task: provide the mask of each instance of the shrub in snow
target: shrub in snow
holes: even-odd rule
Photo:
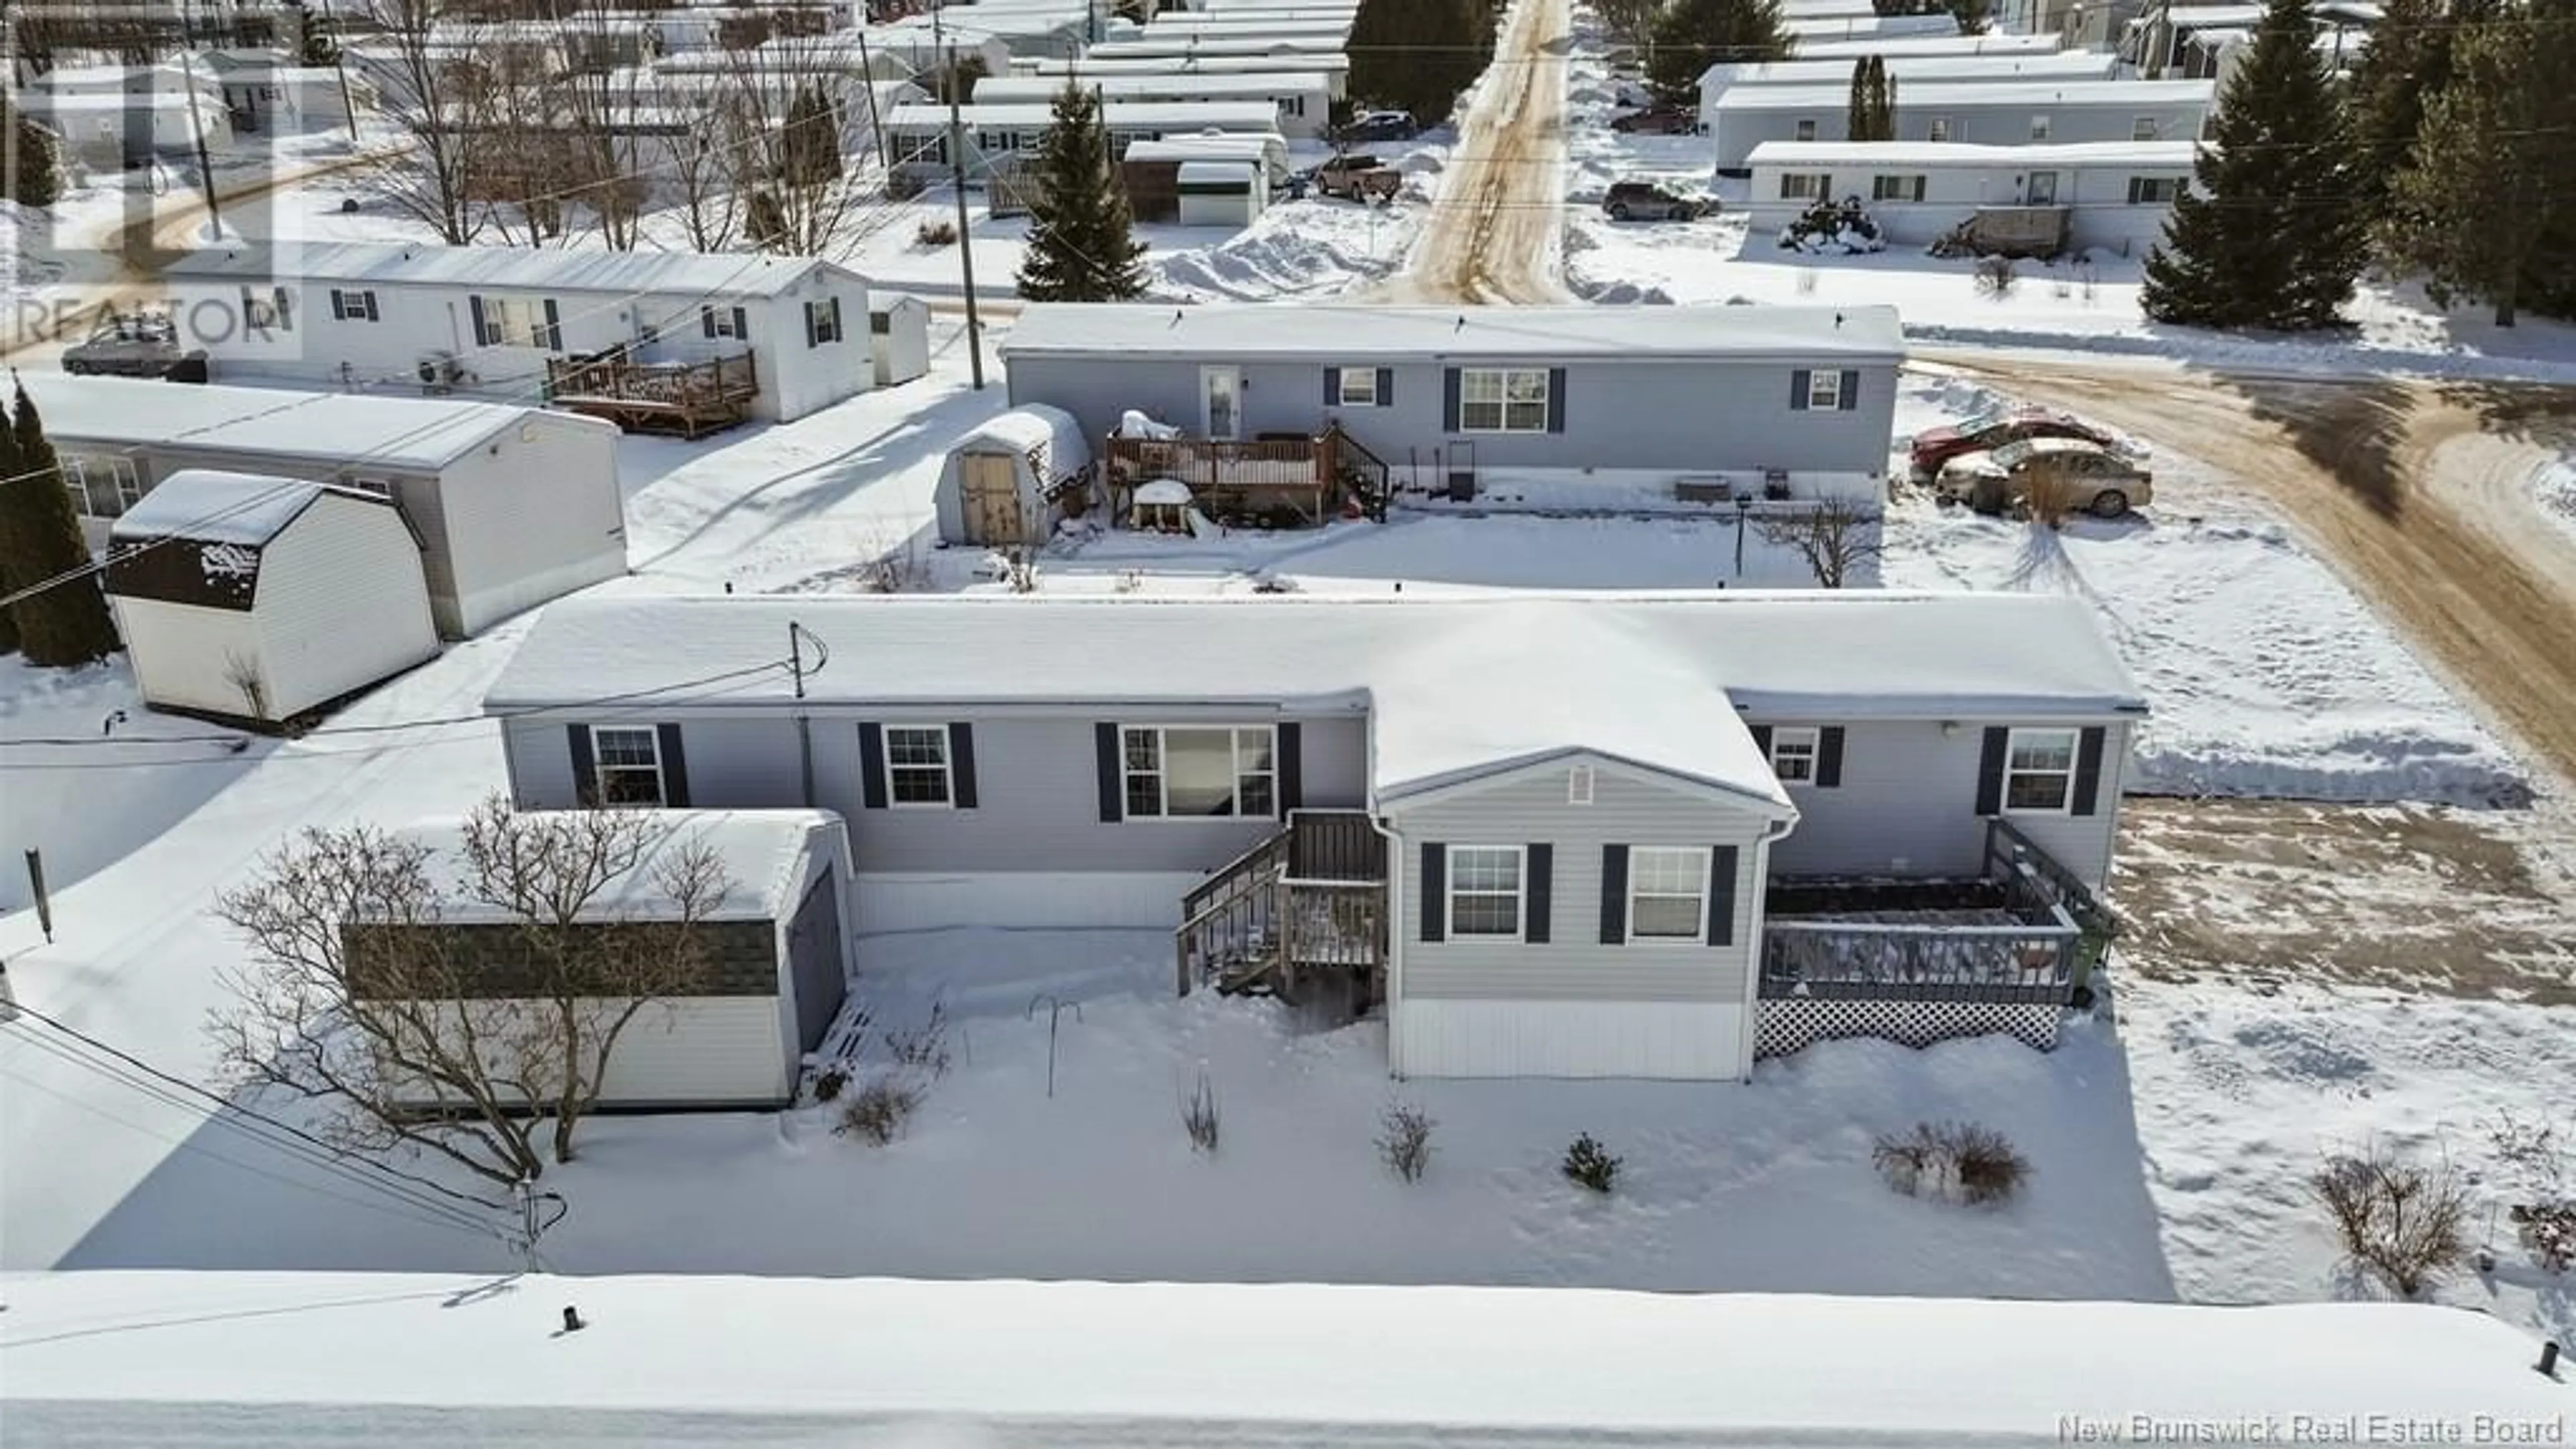
[[[1406,1183],[1418,1181],[1424,1174],[1432,1154],[1431,1137],[1435,1122],[1419,1105],[1393,1102],[1381,1115],[1381,1131],[1376,1143],[1383,1160]]]
[[[2576,1202],[2559,1201],[2516,1205],[2509,1207],[2509,1218],[2516,1225],[2518,1238],[2539,1266],[2552,1273],[2563,1273],[2576,1266]]]
[[[924,1022],[918,1027],[905,1030],[890,1029],[882,1035],[892,1066],[899,1072],[927,1078],[934,1082],[944,1077],[951,1063],[951,1055],[945,1039],[946,1025],[944,1004],[934,1002]]]
[[[1612,1191],[1623,1160],[1612,1155],[1588,1133],[1579,1135],[1568,1148],[1561,1164],[1561,1172],[1569,1180],[1596,1193],[1606,1194]]]
[[[2331,1156],[2311,1179],[2311,1188],[2325,1206],[2348,1258],[2379,1275],[2404,1296],[2414,1297],[2432,1278],[2457,1265],[2466,1255],[2467,1194],[2446,1163],[2431,1168],[2401,1161],[2379,1144],[2371,1144],[2354,1153]]]
[[[1999,300],[2009,296],[2017,284],[2017,267],[2011,257],[1996,255],[1981,258],[1974,267],[1974,286],[1980,295]]]
[[[853,1096],[842,1109],[837,1133],[857,1136],[873,1145],[884,1146],[901,1136],[910,1116],[920,1107],[925,1095],[921,1088],[890,1074],[872,1079]]]
[[[814,1079],[812,1094],[816,1102],[826,1104],[836,1101],[848,1084],[849,1074],[846,1066],[835,1064],[821,1068]]]
[[[921,221],[917,229],[917,246],[927,249],[940,248],[956,244],[958,233],[953,221],[933,219]]]
[[[1868,214],[1857,196],[1838,202],[1821,200],[1779,230],[1775,241],[1779,247],[1809,254],[1862,254],[1883,251],[1885,244],[1882,230]]]
[[[1203,1068],[1197,1076],[1194,1086],[1182,1100],[1181,1115],[1185,1130],[1194,1151],[1214,1154],[1219,1146],[1221,1118],[1217,1096],[1206,1072]]]
[[[1978,1206],[2001,1204],[2016,1195],[2030,1174],[2030,1165],[2000,1132],[1979,1124],[1954,1122],[1937,1125],[1919,1122],[1909,1133],[1882,1135],[1873,1146],[1872,1163],[1893,1190],[1905,1195],[1936,1197]]]

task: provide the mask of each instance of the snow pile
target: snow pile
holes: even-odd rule
[[[2576,454],[2572,454],[2554,463],[2544,465],[2534,473],[2531,483],[2532,493],[2544,515],[2572,534],[2576,534]]]
[[[1127,439],[1168,440],[1179,437],[1180,431],[1177,427],[1157,421],[1141,411],[1130,409],[1122,413],[1115,435]]]
[[[200,570],[209,581],[246,579],[255,576],[258,570],[258,552],[256,548],[237,544],[219,543],[205,545],[199,552]]]
[[[64,273],[64,265],[51,254],[56,227],[53,217],[44,210],[28,207],[0,196],[0,278],[6,278],[13,291],[49,285]]]
[[[1419,231],[1424,213],[1420,206],[1399,203],[1377,206],[1318,198],[1275,205],[1252,226],[1216,245],[1150,253],[1147,261],[1158,274],[1156,294],[1197,301],[1226,300],[1252,301],[1333,293],[1388,274],[1400,266]]]
[[[1624,281],[1605,285],[1588,286],[1577,284],[1574,289],[1585,301],[1599,305],[1613,306],[1634,305],[1674,305],[1674,298],[1662,288],[1654,286],[1640,287]]]

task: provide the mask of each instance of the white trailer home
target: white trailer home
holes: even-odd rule
[[[860,332],[868,306],[865,280],[828,261],[761,254],[627,253],[416,243],[311,243],[208,249],[180,257],[165,271],[178,292],[217,309],[237,292],[274,325],[190,329],[220,375],[271,377],[371,390],[477,394],[523,401],[551,400],[639,427],[653,423],[649,414],[607,406],[630,376],[641,402],[664,373],[704,368],[720,393],[710,409],[773,422],[791,421],[867,390],[874,369]],[[586,366],[603,357],[619,359],[626,368]]]
[[[1276,107],[1276,128],[1286,138],[1316,138],[1325,132],[1331,102],[1329,81],[1319,73],[1221,74],[1195,72],[1100,75],[1086,72],[1071,76],[993,76],[977,82],[973,94],[977,105],[1049,104],[1071,79],[1097,94],[1105,103],[1208,104],[1264,101]]]
[[[1082,58],[1086,62],[1124,62],[1135,59],[1202,58],[1211,59],[1312,58],[1345,56],[1346,37],[1328,34],[1232,37],[1181,34],[1155,35],[1150,28],[1137,39],[1106,41],[1089,49]]]
[[[1346,99],[1350,57],[1340,52],[1299,52],[1238,55],[1178,55],[1102,57],[1096,51],[1077,60],[1035,59],[1013,61],[1014,75],[1062,78],[1070,76],[1103,80],[1132,75],[1199,75],[1218,77],[1253,75],[1316,75],[1323,78],[1330,101]]]
[[[847,994],[853,935],[850,850],[843,820],[829,812],[801,810],[704,810],[672,808],[636,812],[645,834],[639,860],[607,881],[574,916],[574,930],[670,926],[693,913],[704,969],[690,988],[646,1007],[619,1039],[608,1061],[598,1106],[611,1111],[773,1109],[793,1100],[806,1054],[821,1046]],[[501,1039],[527,1010],[557,1010],[531,1002],[535,980],[521,917],[474,899],[468,888],[460,822],[433,819],[397,831],[397,841],[421,850],[440,899],[435,921],[396,924],[360,918],[343,924],[343,944],[363,980],[366,953],[395,944],[396,933],[437,932],[447,957],[471,976],[433,1008],[462,1027],[469,1012],[485,1039]],[[664,865],[699,850],[713,857],[729,887],[713,904],[684,906],[672,896]],[[414,1081],[398,1087],[413,1106],[440,1106],[435,1089]],[[620,747],[616,727],[603,726],[583,741],[608,750]]]
[[[672,77],[719,77],[738,82],[767,80],[790,87],[798,79],[831,77],[851,81],[907,82],[915,79],[919,69],[905,54],[882,50],[875,41],[855,32],[814,37],[785,37],[772,39],[744,50],[693,50],[664,55],[652,65],[657,74]]]
[[[361,490],[265,475],[190,469],[175,473],[114,522],[104,582],[143,702],[155,708],[273,726],[306,716],[437,655],[438,643],[419,545],[390,497]]]
[[[230,157],[237,149],[230,118],[217,93],[210,95],[187,91],[150,90],[105,92],[23,93],[16,102],[24,114],[56,133],[66,160],[95,171],[138,170],[158,159],[191,166],[200,141],[213,158]]]
[[[1793,52],[1795,62],[1827,58],[1851,59],[1870,54],[1892,59],[1901,56],[2033,54],[2052,54],[2064,48],[2054,35],[1985,33],[1973,35],[1829,38],[1800,37]]]
[[[43,413],[91,547],[107,545],[114,521],[180,469],[208,468],[345,485],[392,497],[418,540],[434,616],[443,635],[464,638],[549,599],[626,572],[625,540],[614,428],[602,422],[547,410],[459,400],[364,396],[29,373],[25,378]]]
[[[1268,102],[1173,103],[1108,100],[1101,109],[1114,157],[1121,157],[1133,141],[1197,136],[1210,133],[1279,138],[1277,107]],[[968,105],[958,108],[966,151],[964,162],[968,183],[979,184],[994,168],[1015,166],[1022,153],[1035,150],[1052,120],[1051,106],[1045,103],[1018,103],[1003,105]],[[933,185],[950,179],[948,144],[951,117],[946,107],[920,105],[897,108],[886,120],[893,172]]]
[[[2118,60],[2109,54],[2092,52],[2004,53],[1985,55],[1883,56],[1889,76],[1899,84],[1900,101],[1905,87],[1927,83],[2106,80],[2117,74]],[[1848,85],[1857,58],[1796,59],[1785,61],[1712,65],[1699,81],[1701,114],[1710,114],[1727,91],[1740,86],[1808,86]]]
[[[298,65],[282,51],[265,48],[231,48],[205,51],[199,58],[205,74],[218,85],[236,133],[288,134],[351,126],[354,107],[338,67]]]
[[[1896,140],[1996,146],[2013,146],[2197,139],[2214,100],[2214,86],[2207,80],[1929,82],[1899,86],[1896,101]],[[1742,175],[1754,148],[1768,141],[1847,141],[1849,85],[1733,86],[1703,118],[1710,128],[1719,172]]]
[[[2051,206],[2066,211],[2069,246],[2138,254],[2159,237],[2174,201],[2190,183],[2196,143],[2188,140],[2013,147],[1915,142],[1859,143],[1768,142],[1753,150],[1747,217],[1753,231],[1775,231],[1820,199],[1859,198],[1893,244],[1927,245],[1983,207]]]
[[[1807,40],[1870,39],[1957,35],[1958,29],[1955,19],[1946,13],[1907,15],[1874,15],[1827,18],[1790,18],[1783,20],[1782,29],[1802,50]]]

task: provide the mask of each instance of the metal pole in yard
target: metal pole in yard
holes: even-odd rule
[[[970,222],[966,194],[966,174],[964,165],[962,121],[956,81],[956,59],[953,46],[945,53],[949,84],[949,119],[948,144],[954,192],[966,317],[966,333],[973,390],[981,391],[985,386],[980,323],[972,263]]]
[[[205,136],[199,96],[195,88],[194,57],[192,53],[183,60],[184,99],[191,122],[196,157],[199,165],[208,219],[214,237],[221,238],[222,226],[215,183]]]

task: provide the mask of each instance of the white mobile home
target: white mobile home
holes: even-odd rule
[[[1820,199],[1859,198],[1892,244],[1927,245],[1983,207],[2047,206],[2065,209],[2069,246],[2136,254],[2159,237],[2174,201],[2190,183],[2196,144],[2187,140],[2013,147],[1914,142],[1860,143],[1769,142],[1755,148],[1750,158],[1749,227],[1774,232]]]
[[[914,80],[919,68],[903,54],[881,50],[873,39],[863,41],[857,33],[809,37],[774,38],[744,51],[693,50],[664,55],[652,67],[663,76],[719,77],[736,82],[766,82],[790,88],[796,79],[832,76],[852,81],[904,82]]]
[[[616,462],[616,431],[606,423],[547,410],[478,402],[175,384],[155,381],[28,373],[92,547],[106,545],[114,520],[182,468],[208,468],[339,484],[392,496],[418,540],[437,626],[449,637],[467,637],[540,603],[626,571],[624,525]]]
[[[558,381],[564,364],[605,355],[631,359],[637,368],[681,369],[749,358],[749,372],[724,371],[727,404],[763,421],[791,421],[868,389],[874,369],[859,331],[868,308],[865,281],[835,264],[811,258],[378,243],[310,243],[276,247],[246,246],[190,253],[167,268],[179,290],[222,302],[229,287],[266,307],[272,325],[196,332],[219,373],[313,381],[371,389],[469,393],[528,400],[566,396]],[[588,399],[599,384],[584,382],[576,395]]]
[[[1210,104],[1264,101],[1276,107],[1276,129],[1287,138],[1313,138],[1325,132],[1330,106],[1329,82],[1318,73],[1221,74],[1188,72],[1159,74],[1081,74],[1069,78],[1094,92],[1104,101],[1149,104]],[[1069,77],[1003,76],[977,81],[973,95],[977,105],[1049,104],[1066,85]]]
[[[879,292],[872,294],[869,310],[869,327],[875,384],[880,387],[899,385],[925,375],[929,369],[929,305],[917,296]]]
[[[1108,100],[1101,109],[1115,157],[1136,140],[1194,136],[1209,133],[1278,137],[1279,113],[1270,102],[1175,103]],[[980,183],[994,167],[1014,165],[1021,153],[1034,150],[1052,121],[1051,107],[1043,102],[966,106],[958,109],[966,150],[964,164],[969,184]],[[934,183],[950,178],[948,145],[951,117],[946,107],[923,105],[897,108],[886,120],[894,171]]]
[[[133,92],[26,93],[17,101],[24,114],[56,133],[66,159],[95,171],[136,170],[158,159],[192,165],[200,141],[212,157],[229,157],[237,149],[229,115],[218,97],[191,92],[154,90]]]
[[[1103,80],[1132,75],[1200,75],[1216,77],[1251,75],[1321,75],[1329,98],[1337,102],[1347,97],[1348,56],[1339,52],[1233,55],[1102,57],[1095,52],[1075,61],[1040,59],[1014,62],[1014,74],[1062,79],[1069,76]]]
[[[1156,926],[1173,932],[1177,987],[1267,978],[1292,995],[1385,1002],[1391,1070],[1406,1075],[1746,1079],[1758,1057],[1794,1052],[1818,1036],[1883,1034],[1912,1041],[2001,1030],[2049,1046],[2099,944],[2097,895],[2116,846],[2121,777],[2144,702],[2088,602],[2062,594],[1813,590],[1612,597],[1352,597],[1133,602],[1058,598],[600,597],[568,601],[541,614],[483,702],[500,724],[515,804],[557,810],[590,799],[837,811],[851,824],[861,916],[878,932],[958,926]],[[796,685],[780,673],[709,702],[680,686],[724,661],[765,656],[793,623],[832,649],[833,667]],[[615,779],[597,745],[615,730]]]
[[[1125,62],[1132,59],[1161,59],[1194,57],[1241,59],[1344,56],[1347,40],[1341,35],[1223,37],[1188,34],[1154,35],[1149,27],[1146,33],[1134,40],[1105,41],[1087,51],[1082,59],[1087,62]]]
[[[1896,140],[2007,146],[2197,139],[2213,101],[2214,87],[2207,80],[2001,81],[1899,85],[1896,100]],[[1711,131],[1719,171],[1740,175],[1755,147],[1769,141],[1846,141],[1848,85],[1731,87],[1703,117]]]
[[[1800,37],[1794,49],[1794,62],[1834,57],[1846,60],[1872,54],[1891,59],[1903,56],[2031,54],[2052,54],[2063,48],[2052,35],[1983,33],[1974,35],[1887,37],[1863,37],[1839,39]]]
[[[1166,14],[1144,28],[1147,36],[1168,39],[1270,39],[1296,37],[1322,37],[1345,42],[1352,30],[1352,21],[1345,18],[1305,19],[1276,19],[1256,16],[1234,19]]]
[[[1908,15],[1878,15],[1784,20],[1782,29],[1802,49],[1808,40],[1884,39],[1958,35],[1957,21],[1946,13]]]
[[[1884,56],[1888,75],[1899,84],[1900,101],[1906,87],[1927,83],[2106,80],[2117,74],[2118,59],[2105,53],[2065,52],[1946,56]],[[1739,86],[1805,86],[1848,85],[1856,60],[1852,58],[1800,59],[1774,62],[1718,64],[1704,72],[1699,82],[1701,114],[1710,114],[1727,91]]]
[[[1087,508],[1093,459],[1079,422],[1064,411],[1042,404],[1023,404],[993,417],[950,448],[935,489],[934,506],[938,537],[943,543],[1017,547],[1041,544],[1051,537],[1058,521]]]
[[[692,925],[701,957],[691,985],[645,1008],[619,1038],[600,1087],[599,1107],[608,1110],[769,1109],[793,1099],[805,1055],[822,1044],[848,992],[852,931],[848,835],[839,817],[821,811],[668,809],[638,811],[644,835],[640,859],[605,883],[575,915],[573,930]],[[490,1040],[504,1038],[538,991],[521,918],[472,897],[460,822],[428,820],[397,831],[397,841],[422,851],[440,900],[434,921],[396,924],[360,919],[343,924],[343,943],[362,982],[367,954],[399,934],[434,932],[464,980],[441,983],[443,1000],[430,1009]],[[667,867],[700,852],[721,870],[728,889],[711,903],[675,900]],[[584,745],[614,751],[624,747],[616,726],[585,733]],[[441,1102],[428,1084],[407,1081],[396,1090],[424,1108]]]
[[[149,706],[273,726],[295,720],[437,655],[438,643],[419,545],[389,496],[281,477],[190,469],[176,472],[114,522],[105,584],[142,698]]]
[[[201,54],[204,72],[218,84],[235,132],[281,134],[350,126],[353,108],[338,67],[297,65],[284,53],[271,49],[216,49]]]

